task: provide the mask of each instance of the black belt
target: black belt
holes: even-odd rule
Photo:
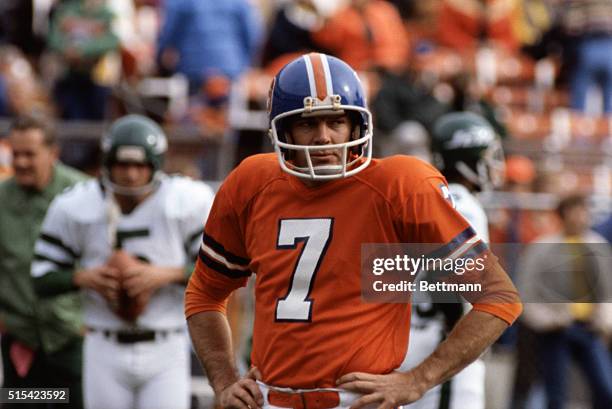
[[[183,328],[167,330],[161,330],[141,329],[137,328],[133,329],[117,330],[100,329],[92,328],[88,328],[89,332],[102,334],[107,338],[113,338],[117,343],[124,344],[130,344],[142,342],[149,342],[154,340],[168,337],[169,335],[183,332]]]

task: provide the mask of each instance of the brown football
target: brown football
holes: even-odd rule
[[[137,318],[141,315],[149,301],[151,295],[145,294],[141,294],[135,297],[130,297],[125,289],[121,288],[119,295],[118,303],[111,306],[115,313],[124,320],[130,322],[135,322]],[[122,276],[123,272],[132,267],[142,264],[144,263],[123,250],[115,250],[107,262],[107,265],[117,268],[120,273],[120,284],[122,287]]]

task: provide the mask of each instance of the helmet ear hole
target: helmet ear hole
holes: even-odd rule
[[[365,126],[363,118],[360,112],[353,111],[348,111],[347,114],[351,123],[351,140],[357,140],[363,137],[367,130]],[[350,148],[350,153],[354,155],[359,155],[363,154],[367,142],[360,145],[354,146]]]

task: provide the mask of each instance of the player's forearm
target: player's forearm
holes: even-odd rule
[[[449,335],[427,359],[411,371],[427,390],[447,380],[479,357],[503,332],[509,326],[506,322],[495,316],[485,312],[472,310],[458,322]]]
[[[162,270],[166,279],[166,284],[177,283],[185,283],[185,267],[160,267],[160,270]]]
[[[78,290],[78,286],[75,285],[73,281],[73,271],[53,271],[39,277],[33,277],[32,281],[35,292],[40,298],[56,296],[61,294]]]
[[[226,316],[220,312],[212,311],[208,311],[192,315],[188,320],[188,326],[192,341],[198,357],[205,370],[210,383],[217,395],[224,389],[238,380],[239,378],[234,361],[231,339],[231,331]]]

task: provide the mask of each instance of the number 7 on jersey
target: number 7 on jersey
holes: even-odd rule
[[[289,288],[285,297],[277,300],[276,321],[305,322],[311,321],[312,307],[312,301],[309,297],[314,283],[315,277],[332,237],[333,218],[317,218],[315,219],[279,219],[279,225],[277,243],[277,249],[282,250],[296,249],[299,243],[304,243],[294,268],[289,284]]]

